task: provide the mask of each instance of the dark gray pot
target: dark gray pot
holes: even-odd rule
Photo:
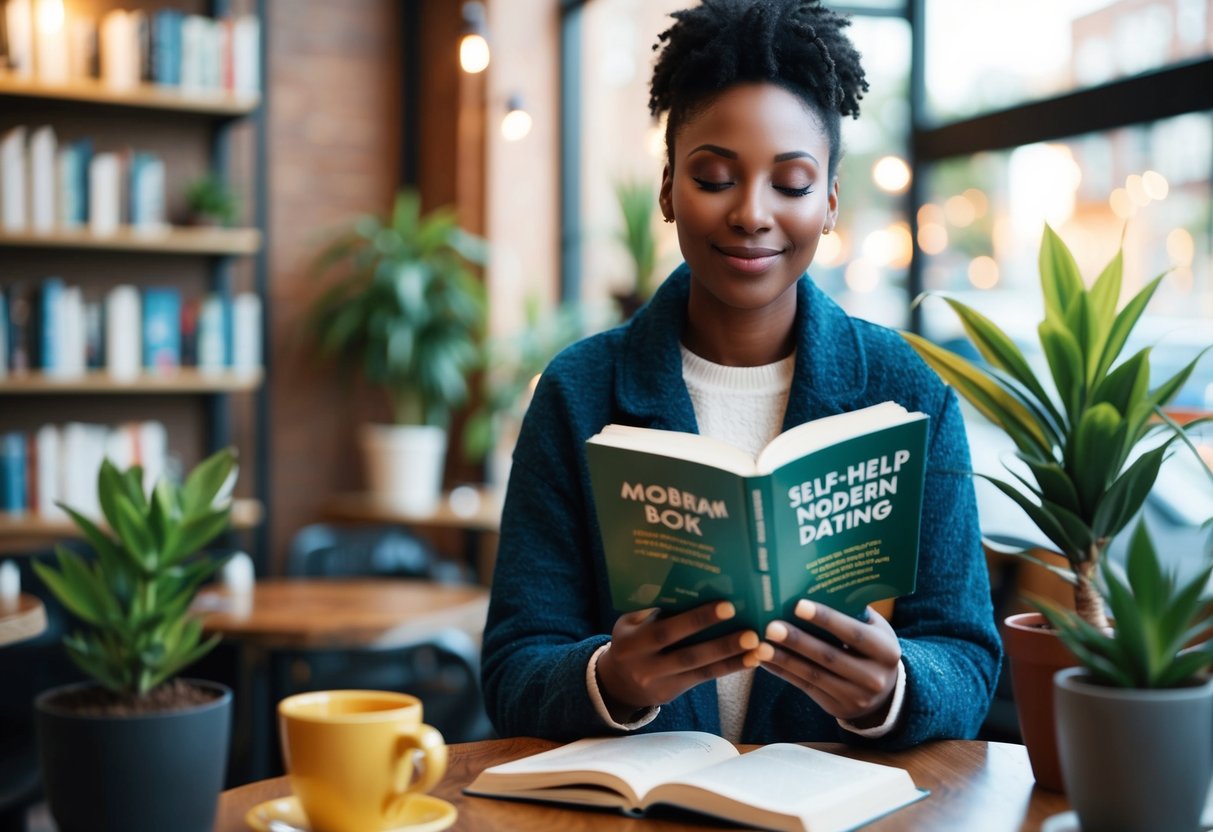
[[[1113,688],[1092,683],[1081,668],[1069,668],[1056,673],[1054,685],[1058,749],[1067,795],[1084,832],[1196,832],[1201,829],[1200,818],[1213,773],[1213,679],[1197,686],[1157,690]]]
[[[56,706],[55,697],[68,690],[94,686],[90,683],[49,689],[35,701],[39,753],[46,799],[60,832],[212,832],[218,797],[223,787],[229,744],[232,694],[229,688],[209,681],[189,680],[191,684],[221,694],[212,702],[196,708],[160,714],[120,717],[82,716]]]

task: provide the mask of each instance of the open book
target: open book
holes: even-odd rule
[[[465,790],[466,794],[613,808],[636,816],[661,803],[750,826],[794,832],[836,832],[853,829],[925,796],[904,769],[856,760],[793,744],[772,744],[741,755],[729,741],[708,733],[681,731],[580,740],[558,748],[486,769]]]
[[[734,446],[696,434],[612,425],[587,440],[587,458],[614,606],[621,612],[650,607],[679,610],[714,600],[730,599],[738,611],[731,628],[741,625],[762,632],[771,619],[795,620],[791,612],[799,598],[808,598],[859,618],[869,603],[913,592],[915,584],[928,417],[889,402],[804,423],[777,436],[754,458]]]

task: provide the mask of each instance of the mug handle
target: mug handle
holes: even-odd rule
[[[395,791],[397,795],[428,792],[445,774],[448,757],[448,749],[440,732],[430,725],[422,724],[414,731],[401,731],[399,738],[403,754],[397,765]],[[412,779],[412,772],[414,756],[412,751],[420,751],[423,757],[420,776],[416,779]]]

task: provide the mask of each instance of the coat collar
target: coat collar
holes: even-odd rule
[[[632,424],[671,430],[698,432],[693,408],[682,374],[680,339],[685,327],[690,286],[690,269],[684,262],[664,282],[653,297],[625,326],[623,348],[615,393],[618,406]],[[797,353],[793,379],[783,429],[820,417],[853,409],[852,402],[866,387],[866,358],[853,320],[805,276],[797,282],[797,311],[794,325],[797,335]]]

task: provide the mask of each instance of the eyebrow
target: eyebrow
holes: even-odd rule
[[[739,157],[736,152],[716,145],[704,144],[693,149],[688,153],[688,157],[702,151],[709,152],[734,161]],[[808,158],[816,164],[820,164],[813,155],[805,151],[792,151],[778,154],[774,158],[775,164],[799,158]]]

